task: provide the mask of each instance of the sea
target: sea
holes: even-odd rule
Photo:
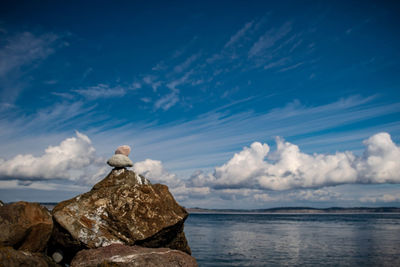
[[[185,223],[185,233],[194,256],[200,266],[395,266],[400,266],[400,213],[337,214],[225,214],[191,213]]]

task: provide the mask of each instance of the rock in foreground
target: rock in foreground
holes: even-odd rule
[[[16,250],[10,247],[0,247],[0,266],[10,267],[17,266],[32,266],[39,267],[60,266],[51,261],[51,259],[44,255],[39,253],[34,253],[23,251]]]
[[[5,205],[0,207],[0,246],[11,246],[16,249],[33,252],[39,252],[44,250],[49,239],[50,238],[53,226],[53,221],[49,212],[46,208],[41,206],[37,203],[21,202],[23,201]]]
[[[53,236],[53,244],[59,249],[63,250],[63,247],[76,247],[80,243],[83,247],[92,248],[102,247],[117,243],[128,245],[139,245],[149,247],[168,247],[174,249],[178,249],[190,254],[190,250],[183,232],[183,224],[188,215],[185,209],[176,202],[166,186],[159,184],[151,185],[149,181],[143,177],[136,174],[132,171],[124,169],[114,169],[106,178],[94,186],[92,190],[69,200],[59,203],[53,210],[53,216],[56,222],[55,226],[58,234]]]
[[[118,244],[114,244],[103,248],[84,250],[80,251],[75,257],[71,263],[71,267],[85,267],[108,266],[129,266],[164,267],[192,267],[197,266],[196,260],[187,254],[180,251],[163,248],[147,248],[136,246],[127,246]]]

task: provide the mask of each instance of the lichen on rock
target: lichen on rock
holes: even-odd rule
[[[185,209],[178,204],[169,191],[167,186],[159,184],[152,185],[146,178],[132,171],[124,169],[113,169],[105,179],[94,185],[91,191],[60,203],[53,209],[53,216],[57,226],[70,235],[67,239],[61,240],[64,236],[54,237],[52,241],[58,247],[67,246],[70,241],[78,243],[87,248],[96,248],[108,246],[112,244],[139,245],[150,247],[167,247],[180,250],[190,254],[191,252],[183,232],[183,224],[188,215]]]

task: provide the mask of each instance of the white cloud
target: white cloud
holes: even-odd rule
[[[215,168],[213,173],[196,172],[187,180],[181,180],[164,169],[160,161],[147,160],[134,166],[137,171],[152,178],[161,177],[157,181],[173,185],[175,194],[190,196],[191,193],[203,196],[210,194],[226,198],[230,195],[237,197],[245,197],[252,196],[255,201],[297,200],[326,202],[339,199],[342,194],[323,187],[345,184],[363,184],[400,183],[400,161],[400,148],[392,142],[388,133],[378,133],[364,142],[367,147],[363,156],[356,156],[350,152],[337,153],[332,155],[322,154],[309,155],[301,152],[298,146],[277,138],[277,149],[271,153],[268,145],[255,142],[249,147],[245,147],[241,152],[235,154],[227,163]],[[276,197],[265,193],[265,190],[279,191],[288,190],[294,190],[284,198],[280,196]]]
[[[215,172],[214,175],[215,179],[214,183],[216,186],[227,187],[233,186],[236,187],[252,187],[255,185],[249,185],[248,182],[255,183],[248,177],[257,177],[261,169],[265,168],[264,157],[268,154],[269,150],[268,145],[257,142],[252,144],[250,148],[245,147],[244,150],[239,153],[236,153],[230,161],[220,167],[215,168]]]
[[[178,179],[176,175],[170,173],[166,170],[165,169],[160,161],[150,159],[146,159],[146,160],[140,162],[136,162],[133,167],[134,171],[140,174],[141,174],[147,178],[153,183],[164,183],[171,187],[175,187],[180,186],[182,182]]]
[[[362,178],[361,182],[370,183],[400,183],[400,147],[395,144],[388,133],[379,133],[364,141],[364,145],[368,148],[365,151],[363,156],[356,161],[356,168],[359,173],[360,178]]]
[[[121,86],[111,87],[109,85],[103,84],[97,84],[99,85],[89,87],[84,89],[73,90],[73,92],[75,92],[91,100],[93,100],[101,98],[106,98],[121,97],[125,95],[126,94],[126,90],[122,87]]]
[[[240,201],[261,207],[268,203],[295,203],[299,200],[303,203],[314,202],[332,203],[336,201],[350,201],[348,197],[344,198],[337,187],[328,187],[344,184],[371,184],[394,183],[400,184],[399,167],[400,148],[393,143],[388,133],[380,133],[370,137],[364,142],[366,149],[362,156],[355,156],[350,152],[338,153],[330,155],[322,154],[305,154],[295,145],[278,138],[276,150],[270,151],[269,145],[256,142],[237,153],[228,161],[210,172],[197,171],[188,179],[182,179],[167,170],[160,161],[148,159],[135,163],[133,169],[147,178],[153,183],[167,184],[174,195],[179,201],[183,201],[188,205],[197,206],[195,199],[206,205],[208,198],[222,206],[229,206],[232,201]],[[91,141],[87,136],[77,132],[75,137],[65,139],[57,146],[49,146],[41,156],[21,154],[7,160],[0,160],[0,187],[13,189],[20,188],[46,190],[82,191],[80,186],[92,185],[105,177],[111,169],[105,163],[105,159],[97,157]],[[383,193],[363,197],[357,196],[358,201],[375,203],[399,201],[399,195],[388,191]]]
[[[187,203],[193,203],[191,199],[207,198],[220,199],[224,201],[243,199],[247,203],[254,202],[260,204],[269,202],[296,203],[295,201],[332,203],[336,201],[353,201],[331,187],[344,184],[368,184],[395,183],[400,184],[399,158],[400,148],[391,141],[389,134],[385,133],[378,133],[364,142],[367,147],[363,156],[356,156],[349,152],[338,153],[330,155],[322,154],[305,154],[295,145],[277,138],[277,149],[271,152],[268,145],[255,142],[249,147],[245,147],[241,152],[235,154],[227,163],[215,168],[213,172],[207,173],[198,170],[187,180],[180,179],[176,175],[166,171],[161,162],[148,159],[135,164],[134,169],[154,181],[167,184],[176,198]],[[399,196],[391,194],[387,194],[377,197],[364,197],[359,200],[363,202],[394,202],[399,200]]]
[[[34,180],[59,179],[77,180],[79,177],[78,173],[84,168],[96,162],[95,150],[91,143],[90,139],[82,133],[76,132],[76,137],[67,138],[57,146],[50,146],[47,148],[42,156],[36,156],[29,154],[20,154],[8,160],[4,159],[0,159],[0,178],[5,179]]]
[[[400,183],[400,148],[392,142],[389,133],[380,133],[371,137],[363,143],[368,147],[361,158],[350,152],[338,153],[332,155],[318,154],[309,155],[301,152],[298,146],[277,138],[277,150],[269,154],[269,146],[255,141],[250,148],[245,147],[241,152],[234,155],[232,159],[220,167],[215,168],[213,186],[217,188],[233,188],[237,187],[260,188],[271,190],[285,190],[299,188],[316,188],[341,184],[390,183]]]

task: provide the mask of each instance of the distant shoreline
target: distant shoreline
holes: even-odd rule
[[[323,208],[297,207],[284,207],[280,208],[260,209],[248,209],[250,210],[242,209],[214,209],[192,208],[185,209],[191,214],[362,214],[377,213],[375,214],[384,213],[400,213],[400,208],[394,207],[381,207],[375,208],[365,207],[343,208],[339,207]]]

